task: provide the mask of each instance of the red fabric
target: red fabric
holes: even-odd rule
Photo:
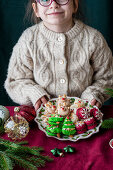
[[[100,129],[100,132],[91,136],[90,138],[82,140],[76,141],[78,142],[65,141],[61,141],[51,137],[47,137],[44,132],[40,131],[38,128],[37,123],[33,122],[29,133],[27,137],[23,140],[28,140],[29,142],[29,146],[40,146],[44,147],[45,151],[44,153],[54,158],[54,162],[46,163],[46,165],[44,168],[40,168],[38,169],[47,170],[101,170],[99,169],[108,170],[112,170],[113,168],[113,149],[109,146],[109,142],[113,137],[113,129],[108,130],[102,129]],[[70,145],[76,149],[76,152],[72,154],[68,154],[64,153],[64,157],[54,157],[50,151],[52,149],[57,148],[55,147],[62,149],[68,145]],[[103,106],[103,108],[101,109],[104,114],[104,119],[108,118],[113,117],[113,106]],[[13,108],[15,107],[7,107],[9,110],[11,115],[13,115]],[[9,139],[5,133],[2,137],[6,139]],[[14,168],[17,170],[22,170],[22,168]]]

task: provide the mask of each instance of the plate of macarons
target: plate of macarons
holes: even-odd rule
[[[58,139],[59,140],[68,140],[76,142],[77,141],[81,139],[85,139],[90,137],[92,135],[99,132],[99,129],[102,123],[103,114],[102,113],[97,106],[92,106],[88,100],[84,100],[80,98],[76,97],[69,97],[64,94],[65,95],[59,95],[59,97],[58,98],[54,98],[48,101],[45,105],[41,105],[37,112],[35,120],[38,125],[39,129],[45,132],[45,134],[49,137],[53,137]]]

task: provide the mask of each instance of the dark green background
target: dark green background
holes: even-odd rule
[[[13,103],[6,93],[3,85],[6,78],[7,70],[9,59],[11,55],[13,46],[14,46],[21,34],[30,24],[24,24],[23,20],[25,12],[25,7],[28,0],[0,0],[0,104],[5,106],[8,105],[15,105],[17,104]],[[85,23],[95,28],[101,32],[104,36],[108,43],[108,44],[113,52],[113,29],[112,22],[113,14],[113,10],[112,5],[113,7],[113,1],[111,0],[81,0],[82,8],[82,12],[85,19]],[[113,104],[113,99],[111,99],[104,103],[107,104]]]

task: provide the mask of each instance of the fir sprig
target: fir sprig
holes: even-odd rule
[[[105,90],[106,94],[111,95],[109,96],[113,97],[113,89],[107,88]]]
[[[104,120],[102,123],[101,127],[104,128],[108,129],[113,128],[113,118],[109,118],[109,119]]]
[[[48,156],[43,155],[39,152],[43,151],[43,148],[41,147],[34,147],[22,146],[24,143],[24,141],[19,143],[16,143],[0,138],[0,169],[5,170],[12,170],[13,168],[16,164],[26,169],[35,170],[39,167],[45,166],[46,161],[52,161],[53,159]],[[29,142],[25,141],[25,144]]]

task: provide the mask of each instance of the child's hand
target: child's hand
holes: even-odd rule
[[[92,99],[94,100],[91,100],[91,105],[93,106],[96,105],[99,109],[101,106],[100,101],[99,103],[96,99]]]
[[[44,96],[40,98],[36,103],[34,107],[35,109],[36,112],[40,107],[42,103],[44,104],[48,102],[46,97]]]

